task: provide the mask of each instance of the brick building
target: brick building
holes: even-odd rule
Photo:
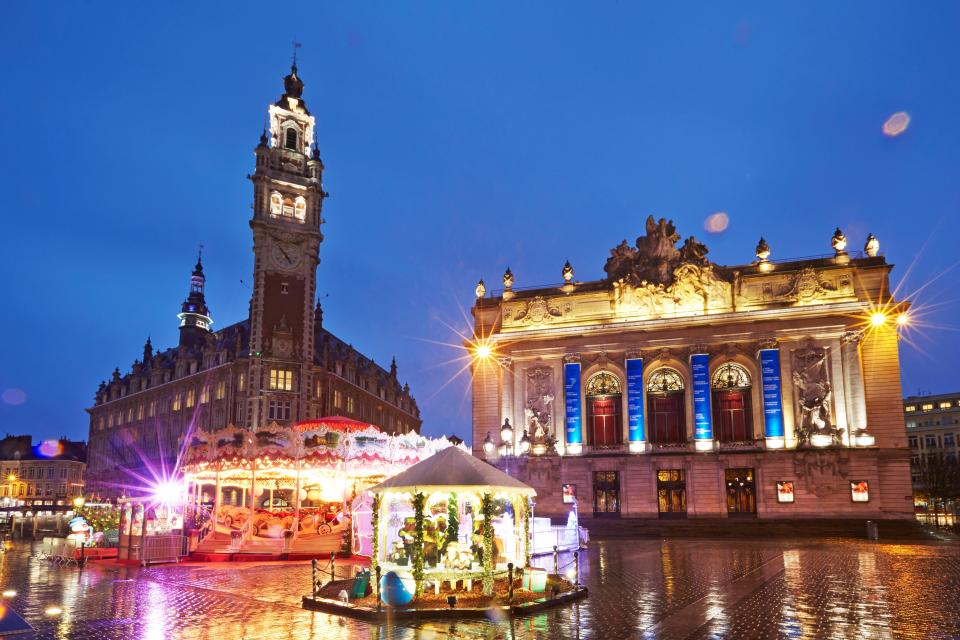
[[[284,80],[284,93],[268,110],[269,130],[264,130],[254,151],[252,235],[254,259],[253,286],[248,318],[215,331],[205,296],[206,280],[200,258],[191,276],[189,292],[181,307],[179,345],[156,352],[148,337],[141,356],[125,374],[116,368],[110,380],[100,384],[90,415],[90,459],[88,477],[90,490],[103,496],[132,491],[153,475],[167,473],[174,468],[181,439],[190,428],[214,430],[231,424],[251,429],[274,422],[284,424],[321,416],[340,415],[375,424],[391,434],[420,430],[419,408],[407,385],[399,382],[395,360],[387,370],[326,330],[316,291],[316,277],[322,233],[323,165],[314,136],[315,121],[302,97],[304,86],[294,65]]]
[[[515,276],[507,269],[503,290],[491,296],[481,279],[474,308],[473,449],[536,488],[539,514],[563,514],[565,497],[576,495],[581,513],[604,517],[750,517],[773,518],[843,517],[908,518],[913,514],[908,455],[902,415],[897,326],[907,320],[906,308],[890,300],[889,265],[878,253],[880,243],[870,235],[863,254],[851,255],[839,228],[832,237],[833,254],[797,260],[769,261],[770,247],[761,238],[754,263],[721,266],[706,259],[707,248],[690,236],[682,245],[672,221],[650,219],[634,247],[625,241],[611,251],[602,280],[578,282],[569,263],[562,269],[563,283],[547,287],[515,289]]]
[[[7,514],[12,512],[51,513],[73,509],[73,499],[83,495],[87,450],[86,442],[65,439],[44,441],[34,446],[30,435],[7,436],[0,441],[0,512]]]

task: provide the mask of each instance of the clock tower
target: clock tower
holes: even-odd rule
[[[269,109],[269,132],[265,129],[255,150],[255,171],[249,178],[253,184],[253,216],[249,223],[253,234],[254,269],[253,290],[250,308],[250,348],[246,424],[253,429],[272,422],[287,423],[317,416],[319,402],[313,392],[314,336],[314,305],[319,249],[323,236],[320,229],[323,199],[327,196],[322,187],[323,166],[314,137],[315,121],[302,98],[303,86],[294,61],[289,75],[284,78],[284,93]]]

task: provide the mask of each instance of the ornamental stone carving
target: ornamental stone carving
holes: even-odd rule
[[[818,434],[829,435],[835,444],[839,444],[842,431],[834,426],[832,412],[832,386],[829,378],[828,353],[826,348],[810,344],[792,352],[792,382],[794,387],[795,413],[798,440],[801,445],[809,443],[811,436]]]
[[[513,317],[514,321],[529,325],[538,325],[550,322],[554,319],[562,317],[562,312],[558,307],[551,305],[543,296],[536,296],[527,302]]]
[[[818,497],[827,497],[842,489],[849,472],[849,458],[843,450],[827,450],[825,451],[813,451],[797,452],[794,458],[794,471],[798,478],[805,483],[806,489]]]
[[[549,367],[538,367],[525,370],[525,403],[524,407],[525,427],[529,434],[533,443],[544,442],[553,434],[553,405],[555,396],[554,379],[554,370]]]
[[[806,267],[796,274],[793,278],[789,286],[788,290],[784,293],[784,297],[803,303],[814,302],[825,296],[829,293],[838,290],[835,286],[820,277],[819,273],[813,267]]]

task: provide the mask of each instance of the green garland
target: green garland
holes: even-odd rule
[[[382,499],[382,494],[374,494],[373,498],[372,513],[372,554],[371,559],[373,568],[379,565],[378,553],[379,547],[379,515]]]
[[[417,492],[414,496],[413,501],[415,522],[413,548],[413,575],[416,587],[415,592],[415,597],[419,598],[423,592],[424,568],[424,557],[423,553],[424,535],[424,513],[425,497],[422,492]]]
[[[103,532],[105,533],[110,530],[119,530],[120,512],[118,508],[111,507],[99,508],[94,508],[82,508],[76,509],[75,514],[84,518],[94,531]]]
[[[483,537],[483,593],[488,596],[492,595],[494,582],[493,575],[493,558],[494,546],[492,521],[493,515],[493,499],[491,493],[484,493],[481,500],[481,514],[483,517],[482,527]]]
[[[531,541],[530,537],[531,509],[529,498],[522,498],[522,504],[524,523],[524,535],[525,563],[525,567],[529,567],[531,563]]]
[[[459,525],[458,502],[456,493],[451,493],[448,499],[447,510],[447,528],[445,536],[444,547],[442,552],[446,553],[446,548],[450,542],[457,542],[459,537]]]

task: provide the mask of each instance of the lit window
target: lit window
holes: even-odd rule
[[[181,407],[182,399],[182,394],[178,393],[173,397],[172,410],[175,411],[180,411]]]
[[[288,198],[284,198],[283,202],[282,211],[282,215],[288,217],[294,217],[294,203],[292,199]]]
[[[244,391],[245,387],[245,378],[244,373],[239,373],[237,379],[237,391]]]
[[[127,410],[127,423],[132,422],[133,418],[133,409],[134,408],[130,407]]]
[[[108,428],[112,428],[114,425],[114,419],[113,414],[108,414],[107,420],[108,424]]]
[[[298,135],[297,131],[294,127],[290,127],[286,129],[285,136],[285,148],[293,150],[297,150],[297,145]]]
[[[908,413],[915,412],[916,410],[916,405],[908,405],[903,409]]]
[[[270,390],[281,390],[288,391],[292,390],[292,371],[276,369],[270,369],[269,386]]]
[[[921,407],[922,411],[929,411],[933,410],[934,406],[932,403],[924,403]]]
[[[322,394],[322,388],[321,381],[317,379],[315,386],[315,395],[316,399],[320,399]]]
[[[204,385],[201,387],[200,398],[200,403],[203,404],[207,403],[209,400],[209,385]]]
[[[304,197],[300,196],[296,198],[294,207],[295,211],[295,216],[297,219],[302,221],[305,220],[306,212],[306,202]]]
[[[148,407],[148,416],[150,417],[154,417],[156,408],[156,401],[150,401]]]
[[[334,407],[338,409],[342,407],[342,394],[340,390],[334,390],[333,397],[333,403]]]
[[[138,405],[137,412],[137,420],[142,420],[144,416],[144,407],[142,403]]]
[[[186,408],[190,408],[194,406],[196,399],[195,389],[188,389],[186,396]]]
[[[948,409],[952,407],[952,402],[948,401],[943,401],[939,403],[939,408],[944,409]]]
[[[351,414],[354,413],[355,408],[354,403],[354,398],[351,396],[347,396],[347,412]]]
[[[225,395],[225,381],[221,380],[217,382],[215,393],[215,400],[222,400]]]
[[[271,214],[276,216],[281,215],[282,211],[282,202],[283,200],[281,194],[277,192],[272,192],[270,199],[270,208]]]

